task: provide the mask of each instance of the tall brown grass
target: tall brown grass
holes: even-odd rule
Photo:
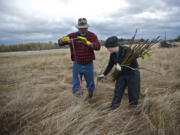
[[[94,96],[95,104],[89,104],[85,99],[87,92],[85,91],[83,96],[79,98],[74,97],[71,92],[72,78],[71,72],[72,68],[72,63],[70,59],[69,49],[43,51],[8,53],[1,53],[0,56],[0,134],[33,135],[136,135],[180,135],[180,66],[179,62],[180,56],[180,48],[160,49],[154,47],[151,58],[139,59],[140,66],[161,73],[159,74],[143,70],[141,70],[141,93],[139,105],[135,108],[128,106],[127,92],[124,96],[120,108],[113,111],[109,109],[113,95],[114,84],[109,75],[99,83]],[[100,52],[96,52],[96,60],[94,61],[95,73],[95,77],[99,74],[104,63],[108,64],[109,54],[103,47]],[[85,81],[83,81],[83,86],[85,89]]]

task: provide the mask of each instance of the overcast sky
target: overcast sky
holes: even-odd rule
[[[78,18],[83,17],[87,18],[89,25],[90,25],[89,30],[97,34],[97,35],[100,40],[104,40],[109,36],[115,35],[121,38],[131,38],[134,33],[136,28],[138,29],[137,38],[141,38],[150,39],[160,36],[164,40],[165,31],[168,39],[176,38],[180,33],[180,0],[0,0],[0,44],[11,44],[33,42],[57,42],[57,39],[70,33],[78,30],[74,27],[77,23]]]

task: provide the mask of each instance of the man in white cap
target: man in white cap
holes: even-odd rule
[[[87,22],[86,18],[80,18],[79,17],[77,26],[75,27],[79,30],[76,32],[71,33],[64,37],[58,40],[58,42],[59,46],[63,46],[67,44],[70,46],[71,56],[72,61],[74,61],[73,64],[72,72],[73,76],[73,83],[72,92],[73,94],[77,94],[80,92],[81,86],[81,82],[83,75],[86,81],[86,86],[88,90],[90,100],[92,98],[94,89],[95,89],[94,76],[94,71],[93,60],[95,60],[95,57],[94,50],[100,50],[101,46],[96,35],[92,32],[88,31],[88,28],[89,26]],[[76,39],[77,40],[72,40],[72,39]]]

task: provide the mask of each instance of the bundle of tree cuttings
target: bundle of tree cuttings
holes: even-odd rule
[[[128,44],[129,48],[121,64],[122,69],[124,67],[125,67],[129,68],[133,70],[137,70],[139,69],[135,69],[131,67],[130,68],[130,64],[136,59],[140,57],[144,59],[145,55],[146,56],[150,57],[151,56],[150,52],[149,52],[152,47],[159,41],[159,36],[155,39],[151,40],[153,41],[146,40],[142,42],[141,41],[139,42],[134,43],[136,34],[137,34],[137,30],[136,30],[134,35],[131,40],[130,40]],[[121,71],[117,71],[116,69],[116,67],[112,73],[112,80],[114,81],[121,75]]]

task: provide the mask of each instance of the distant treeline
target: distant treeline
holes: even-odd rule
[[[118,39],[119,44],[122,45],[128,45],[131,41],[133,39],[127,39],[122,38]],[[142,38],[142,39],[133,40],[135,41],[132,43],[137,43],[146,41],[146,40]]]
[[[58,44],[56,43],[54,44],[50,42],[48,43],[42,43],[39,42],[35,43],[28,43],[13,45],[0,45],[0,52],[10,52],[19,51],[23,51],[38,50],[42,50],[55,49],[59,48]]]
[[[119,38],[118,41],[119,44],[122,45],[128,45],[131,41],[131,39]],[[133,43],[137,43],[147,41],[144,39],[137,39],[136,41],[135,39]],[[100,40],[101,45],[104,46],[105,45],[105,41],[104,40]]]
[[[48,43],[42,43],[38,42],[32,43],[28,43],[13,45],[0,45],[0,52],[7,52],[20,51],[24,51],[39,50],[57,49],[59,49],[60,48],[57,43],[52,43],[51,41]],[[121,45],[124,45],[129,44],[129,43],[131,39],[127,39],[122,38],[118,39],[118,40]],[[168,41],[173,42],[175,41],[176,42],[180,41],[180,37],[179,35],[176,39],[170,40]],[[146,40],[142,38],[142,39],[135,40],[134,43],[140,42],[144,42]],[[101,45],[105,46],[104,45],[105,41],[101,40],[100,41]],[[68,46],[64,46],[66,47],[62,47],[64,48],[68,48]]]
[[[175,42],[179,42],[180,41],[180,37],[179,35],[176,39],[170,40],[169,41]]]
[[[8,52],[23,51],[39,50],[42,50],[57,49],[59,49],[61,48],[57,45],[59,44],[55,43],[54,44],[51,42],[47,43],[43,43],[37,42],[35,43],[28,43],[13,45],[0,45],[0,52]],[[127,45],[130,41],[130,39],[122,39],[122,38],[118,40],[121,45]],[[143,39],[139,39],[141,40],[135,40],[134,43],[139,42],[139,41],[142,42],[146,40]],[[101,40],[100,41],[101,45],[104,46],[105,41]],[[68,48],[69,46],[67,45],[63,47],[60,47],[62,48]]]
[[[122,38],[118,39],[118,40],[121,45],[126,45],[130,43],[131,41],[131,39],[127,39]],[[146,39],[140,38],[142,39],[137,39],[133,42],[136,43],[143,42],[147,40],[148,39]],[[180,36],[177,37],[177,38],[170,40],[167,41],[174,42],[180,42]],[[165,41],[161,39],[160,39],[159,41]],[[151,42],[153,41],[149,40],[147,41],[151,41]],[[155,40],[155,42],[156,42],[156,41]]]

